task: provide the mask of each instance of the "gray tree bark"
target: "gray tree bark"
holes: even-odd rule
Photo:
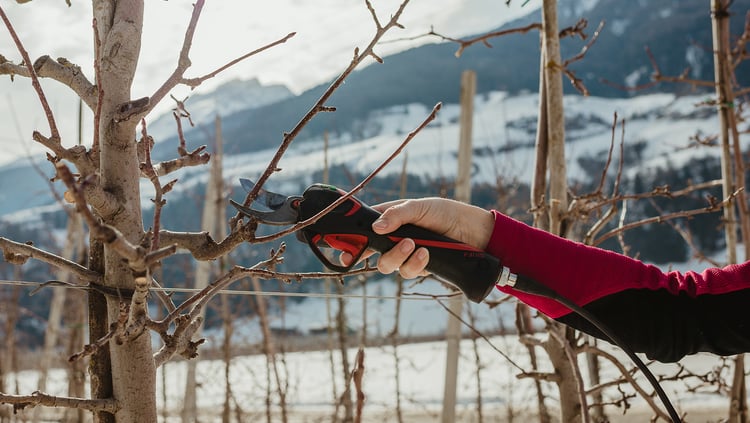
[[[143,18],[143,0],[94,0],[94,15],[96,22],[96,33],[100,43],[100,49],[98,53],[99,79],[97,83],[101,93],[97,107],[100,112],[98,132],[100,185],[116,203],[115,213],[95,211],[105,224],[115,228],[132,244],[139,245],[144,235],[142,220],[139,184],[140,180],[139,162],[134,137],[138,121],[120,119],[121,106],[131,103],[131,88],[140,53]],[[155,389],[156,385],[155,367],[150,337],[146,333],[121,344],[110,342],[111,370],[113,396],[121,406],[115,417],[117,422],[155,422],[157,418]],[[136,286],[133,271],[116,251],[105,242],[103,248],[104,270],[104,286],[132,290]],[[120,300],[115,298],[107,298],[108,321],[117,321],[120,311]]]

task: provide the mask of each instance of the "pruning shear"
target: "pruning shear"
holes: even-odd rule
[[[481,250],[417,226],[406,224],[395,231],[385,235],[376,234],[370,226],[381,214],[353,196],[348,199],[312,224],[297,231],[297,238],[308,245],[320,261],[328,268],[337,272],[349,271],[369,248],[381,253],[388,251],[404,238],[411,238],[418,247],[426,247],[431,257],[426,270],[461,290],[467,298],[477,303],[481,302],[492,290],[498,280],[506,270],[497,258]],[[232,200],[229,202],[242,214],[256,219],[261,223],[272,225],[291,225],[313,217],[347,193],[331,185],[312,184],[302,194],[286,196],[261,189],[253,204],[257,204],[269,210],[262,210],[246,207]],[[338,258],[341,252],[348,252],[352,257],[351,265],[341,265]],[[256,186],[251,180],[241,178],[239,183],[249,192]]]

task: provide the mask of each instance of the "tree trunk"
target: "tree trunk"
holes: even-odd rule
[[[558,29],[556,0],[543,0],[542,17],[543,28],[542,49],[544,86],[546,109],[547,144],[548,154],[546,163],[549,170],[549,231],[556,235],[565,236],[564,214],[567,210],[567,179],[566,170],[563,95],[559,33]],[[558,376],[557,384],[560,394],[561,422],[566,423],[580,423],[588,411],[583,409],[583,402],[577,379],[576,362],[565,352],[569,345],[564,345],[570,342],[567,336],[560,336],[555,338],[551,337],[544,344],[545,350],[549,355]],[[549,331],[566,332],[563,325],[551,322]]]
[[[80,350],[81,346],[85,344],[84,330],[86,319],[86,313],[85,298],[82,292],[69,292],[67,296],[68,300],[66,306],[67,310],[66,315],[66,324],[69,329],[69,335],[67,345],[68,356],[71,356]],[[68,390],[69,396],[73,397],[82,398],[86,397],[86,363],[82,360],[77,360],[72,362],[68,363]],[[64,422],[72,423],[85,421],[85,417],[88,413],[82,409],[65,409]],[[81,255],[86,254],[81,250]]]
[[[103,399],[112,397],[112,391],[111,356],[108,348],[99,348],[91,355],[88,368],[91,388],[91,395],[93,399]],[[88,291],[88,321],[89,337],[91,341],[101,338],[106,335],[109,329],[107,314],[107,301],[103,294],[93,291]],[[103,246],[101,242],[90,237],[89,244],[89,268],[100,273],[104,272]],[[105,412],[98,412],[93,415],[95,423],[113,423],[115,420],[113,415]]]
[[[98,118],[100,184],[104,191],[110,194],[118,206],[115,213],[99,215],[104,223],[117,229],[132,244],[139,245],[144,235],[139,187],[140,171],[134,136],[137,122],[121,118],[118,112],[131,101],[131,87],[140,52],[143,17],[143,0],[94,0],[94,12],[96,23],[96,34],[100,44],[98,55],[99,79],[97,83],[101,93],[97,107],[100,111]],[[150,335],[145,333],[124,343],[110,342],[111,368],[113,395],[121,407],[115,416],[117,422],[153,422],[157,420],[155,388],[156,384],[155,367]],[[116,251],[105,243],[104,248],[104,284],[109,287],[132,290],[135,286],[133,271]],[[106,300],[109,322],[116,321],[120,312],[120,299],[111,297]]]
[[[404,280],[401,275],[395,275],[396,288],[394,316],[394,324],[392,329],[388,336],[390,338],[394,363],[394,369],[395,399],[396,403],[395,407],[396,421],[400,423],[404,422],[401,398],[401,377],[400,366],[401,362],[398,350],[398,343],[400,328],[400,319],[402,307],[401,297],[403,294],[403,284]],[[408,175],[407,170],[408,166],[408,152],[404,152],[404,159],[401,172],[399,198],[406,198],[407,190]]]
[[[570,359],[565,352],[565,346],[559,344],[561,340],[568,342],[564,336],[556,337],[550,336],[543,344],[544,349],[548,353],[551,363],[555,370],[560,396],[560,421],[563,423],[578,423],[584,421],[584,412],[577,386],[575,382],[578,378]],[[563,325],[555,324],[547,330],[563,333],[567,330]]]
[[[737,156],[741,154],[734,113],[734,100],[731,84],[730,63],[731,59],[729,35],[729,17],[728,8],[730,3],[722,0],[711,0],[712,31],[714,56],[714,75],[715,79],[717,108],[720,124],[720,139],[722,147],[721,163],[723,184],[723,195],[726,200],[736,191],[735,181],[744,187],[744,168],[740,157],[732,158],[732,149]],[[746,423],[748,419],[744,354],[740,354],[734,360],[735,365],[733,381],[730,396],[729,423]],[[737,263],[736,248],[737,243],[735,201],[730,199],[723,210],[724,218],[727,259],[728,264]],[[743,218],[742,231],[744,242],[748,243],[748,230],[746,213],[740,213]],[[746,211],[744,193],[739,198],[741,211]],[[732,169],[733,160],[737,164],[735,169]],[[730,132],[733,136],[734,146],[730,138]]]
[[[546,196],[547,176],[548,137],[546,74],[546,56],[543,48],[540,53],[539,88],[539,108],[535,147],[535,158],[534,171],[531,189],[531,206],[533,211],[533,223],[535,227],[545,230],[549,230],[549,215],[545,212],[544,203]],[[531,313],[527,305],[519,302],[516,307],[516,327],[520,336],[533,334]],[[551,417],[545,403],[545,396],[542,389],[541,381],[534,379],[539,417],[539,423],[550,423]],[[532,370],[536,371],[538,364],[535,347],[531,345],[526,345]],[[540,43],[544,42],[543,32],[540,36]]]
[[[563,236],[562,229],[563,215],[567,209],[567,181],[565,157],[565,143],[563,95],[560,48],[557,19],[556,0],[544,0],[542,12],[543,32],[544,75],[546,98],[547,142],[548,149],[547,164],[549,171],[549,198],[550,232]]]

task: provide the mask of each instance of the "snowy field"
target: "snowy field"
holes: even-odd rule
[[[364,411],[365,421],[396,421],[397,392],[405,422],[436,421],[440,416],[445,376],[446,342],[436,341],[396,346],[365,347],[363,389],[366,399]],[[476,354],[472,340],[462,340],[457,388],[457,411],[460,421],[476,421],[477,373],[481,376],[482,415],[489,421],[499,422],[512,421],[508,416],[534,416],[536,396],[531,379],[519,379],[518,374],[531,370],[527,353],[514,335],[476,339]],[[343,392],[340,351],[334,351],[333,358],[336,376],[332,378],[331,357],[327,351],[290,352],[283,355],[282,373],[288,385],[287,402],[292,422],[328,422],[335,406],[333,390],[339,395]],[[261,354],[235,357],[230,363],[229,376],[233,401],[239,406],[244,421],[264,421],[267,382],[266,357]],[[383,298],[393,294],[392,284],[384,280],[369,284],[368,290],[360,294],[382,298],[364,301],[357,299],[348,300],[347,313],[350,322],[360,331],[365,325],[369,336],[375,338],[388,332],[394,323],[394,301]],[[689,392],[689,388],[699,384],[695,378],[680,382],[666,382],[663,386],[678,410],[689,413],[687,421],[715,421],[726,412],[727,399],[709,392]],[[201,360],[197,366],[198,404],[203,422],[220,422],[225,395],[225,362],[218,360]],[[400,323],[402,337],[442,333],[449,315],[435,300],[404,300]],[[178,422],[185,385],[186,361],[174,361],[159,369],[157,398],[162,412],[172,417],[162,420]],[[290,308],[283,317],[286,327],[298,329],[303,334],[326,318],[323,299],[310,299]],[[465,320],[468,310],[478,318],[477,328],[483,332],[497,331],[500,319],[512,327],[513,303],[509,303],[492,310],[483,305],[471,305],[463,311]],[[614,421],[645,421],[650,415],[643,400],[632,399],[627,416],[622,416],[622,409],[609,407],[608,412]],[[257,321],[237,322],[234,343],[239,346],[257,343],[259,330]],[[720,363],[716,356],[698,355],[683,359],[680,366],[697,373],[707,373]],[[7,380],[8,386],[18,386],[19,393],[30,393],[36,390],[37,375],[29,370]],[[48,392],[64,396],[67,387],[64,370],[51,372]],[[440,285],[430,281],[408,291],[435,294],[445,292]],[[681,367],[656,363],[651,366],[656,375],[675,375]],[[549,408],[555,413],[557,389],[553,384],[544,384]],[[619,377],[618,369],[603,360],[602,382]],[[628,358],[618,349],[605,344],[600,346],[619,358],[626,367],[633,367]],[[207,347],[215,347],[221,343],[220,334],[209,331]],[[541,371],[552,371],[544,353],[539,352]],[[347,350],[350,366],[355,362],[357,348]],[[619,398],[616,389],[609,389],[604,396],[611,400]],[[279,327],[282,315],[271,320],[272,326]],[[583,378],[587,380],[585,362],[580,362]],[[638,378],[647,392],[652,391],[643,378]],[[273,396],[274,408],[278,413],[278,396]],[[632,389],[624,385],[624,392],[632,393]],[[731,377],[726,369],[721,377]],[[400,371],[397,388],[396,368]]]
[[[515,377],[521,372],[497,352],[496,348],[509,355],[516,364],[528,369],[528,357],[514,336],[490,338],[491,344],[480,339],[477,344],[481,365],[483,415],[493,421],[506,421],[510,412],[518,416],[534,412],[536,398],[532,381]],[[440,412],[444,386],[445,342],[431,342],[397,347],[402,412],[409,415],[436,419]],[[327,421],[333,410],[331,374],[328,352],[286,353],[285,358],[289,387],[287,402],[291,414],[300,422]],[[364,414],[368,421],[395,421],[396,393],[394,349],[390,347],[372,347],[365,350],[365,372],[363,390],[366,396]],[[234,400],[238,403],[248,421],[265,418],[265,357],[261,355],[237,357],[231,362],[230,381]],[[201,386],[197,393],[203,422],[219,422],[225,390],[224,363],[220,361],[200,361],[197,373]],[[472,416],[476,407],[477,391],[476,378],[477,366],[471,341],[465,339],[461,345],[457,403],[459,415]],[[728,401],[714,394],[687,393],[684,384],[664,384],[664,388],[679,411],[688,411],[688,417],[724,412]],[[184,361],[167,364],[159,373],[158,397],[162,410],[166,401],[168,415],[179,416],[186,367]],[[717,363],[716,357],[696,356],[683,360],[682,364],[694,371],[707,371]],[[30,371],[19,374],[19,389],[24,392],[35,391],[36,377]],[[62,394],[67,385],[63,371],[51,373],[51,393]],[[548,404],[554,411],[556,388],[548,384],[544,392],[551,398]],[[644,404],[641,399],[631,401],[633,413],[644,413]],[[676,366],[658,365],[658,371],[665,374],[674,374]],[[603,380],[616,375],[614,368],[604,365]],[[607,410],[612,417],[622,414],[622,410],[611,407]],[[348,351],[350,363],[354,361],[356,348]],[[341,358],[334,354],[338,372]],[[548,364],[543,362],[541,370],[551,370]],[[336,388],[339,395],[343,389],[339,381]],[[689,419],[685,421],[710,421]]]

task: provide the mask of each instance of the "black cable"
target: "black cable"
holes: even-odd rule
[[[540,296],[555,300],[578,314],[590,322],[606,336],[616,345],[625,352],[636,365],[643,373],[652,385],[674,423],[682,423],[682,421],[667,395],[653,374],[638,356],[628,347],[626,343],[610,330],[597,318],[591,313],[561,295],[551,288],[537,281],[522,275],[516,275],[515,284],[511,285],[513,289],[526,293]]]

